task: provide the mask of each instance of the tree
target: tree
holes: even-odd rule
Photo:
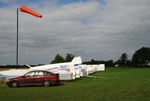
[[[142,47],[142,48],[136,51],[135,52],[132,57],[132,64],[135,66],[142,67],[143,66],[147,66],[148,63],[150,63],[150,48],[146,47]]]
[[[109,67],[115,66],[114,65],[114,64],[113,60],[109,60],[105,62],[107,63],[105,65]]]
[[[72,60],[75,56],[71,54],[67,53],[65,60],[65,62],[71,62]]]
[[[126,65],[126,64],[128,60],[127,54],[125,53],[124,52],[120,58],[121,64],[122,65]]]
[[[56,63],[58,63],[65,62],[64,58],[60,55],[58,53],[55,57],[55,58],[51,63],[51,64]]]
[[[123,53],[120,57],[120,59],[116,61],[118,62],[114,63],[117,64],[121,66],[126,66],[127,65],[128,57],[126,53]]]
[[[122,66],[126,66],[128,61],[128,58],[126,53],[123,53],[120,57],[119,61],[118,59],[117,61],[118,62],[114,63]]]
[[[66,57],[65,58],[65,59],[59,54],[56,55],[54,60],[51,61],[51,64],[56,63],[69,62],[73,61],[72,60],[75,56],[71,54],[67,53]]]
[[[97,64],[97,65],[101,64],[105,64],[106,67],[113,67],[114,65],[113,60],[103,61],[105,60],[95,60],[93,59],[90,61],[83,62],[83,64]]]

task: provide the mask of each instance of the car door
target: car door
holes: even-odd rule
[[[49,72],[45,72],[45,76],[46,74],[45,79],[46,79],[50,81],[52,83],[50,84],[55,84],[56,82],[56,75]]]
[[[26,86],[35,84],[34,83],[34,76],[35,72],[34,71],[30,71],[32,72],[29,72],[22,77],[24,78],[20,80],[19,83],[21,86]]]
[[[44,75],[43,71],[37,71],[36,70],[35,75],[33,79],[35,85],[42,85],[44,80]]]

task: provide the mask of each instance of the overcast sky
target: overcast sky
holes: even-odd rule
[[[1,12],[0,21],[0,65],[16,64],[16,34],[17,10],[22,4],[33,10],[41,14],[42,14],[43,18],[38,18],[28,14],[19,11],[19,64],[47,64],[54,59],[57,53],[65,57],[68,52],[77,56],[81,56],[83,61],[90,61],[91,59],[100,60],[109,60],[111,59],[115,61],[118,60],[123,53],[127,53],[130,60],[135,51],[143,47],[150,47],[150,0],[0,0],[0,14]]]

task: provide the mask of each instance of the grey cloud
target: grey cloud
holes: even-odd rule
[[[30,64],[49,63],[54,57],[58,53],[64,56],[67,53],[71,53],[76,55],[76,56],[80,55],[84,61],[85,60],[97,59],[102,60],[112,59],[117,60],[123,53],[127,53],[130,59],[135,51],[143,46],[150,47],[150,41],[149,43],[150,35],[149,36],[150,30],[149,31],[150,22],[150,6],[149,8],[150,1],[148,0],[112,0],[106,0],[105,4],[101,4],[97,1],[91,1],[85,2],[72,3],[64,5],[57,6],[56,1],[50,2],[46,2],[42,1],[42,8],[37,8],[41,6],[37,2],[35,6],[28,5],[43,15],[43,19],[36,18],[26,14],[19,12],[19,48],[20,64]],[[14,3],[10,7],[6,7],[1,10],[2,14],[0,18],[1,23],[0,24],[1,31],[0,34],[0,52],[1,60],[4,59],[0,64],[13,64],[15,60],[16,24],[16,11],[15,7],[19,5]],[[4,14],[7,10],[8,14]],[[8,60],[7,56],[11,57]],[[11,13],[12,17],[9,17]]]

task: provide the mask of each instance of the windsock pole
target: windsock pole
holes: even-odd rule
[[[19,16],[18,12],[19,14],[19,10],[20,8],[20,12],[21,10],[22,12],[30,14],[39,18],[42,18],[42,15],[37,13],[37,12],[34,11],[30,9],[25,6],[22,6],[19,8],[17,8],[17,36],[16,41],[17,39],[16,44],[16,68],[17,70],[19,66],[18,65],[18,59],[19,61],[18,56],[18,34],[19,30],[18,32],[19,27],[18,29],[19,25],[19,20],[18,22],[19,17],[18,14]]]
[[[17,37],[16,41],[17,39],[16,46],[16,69],[18,69],[18,26],[19,28],[18,23],[18,18],[19,18],[18,14],[19,8],[17,8]]]

